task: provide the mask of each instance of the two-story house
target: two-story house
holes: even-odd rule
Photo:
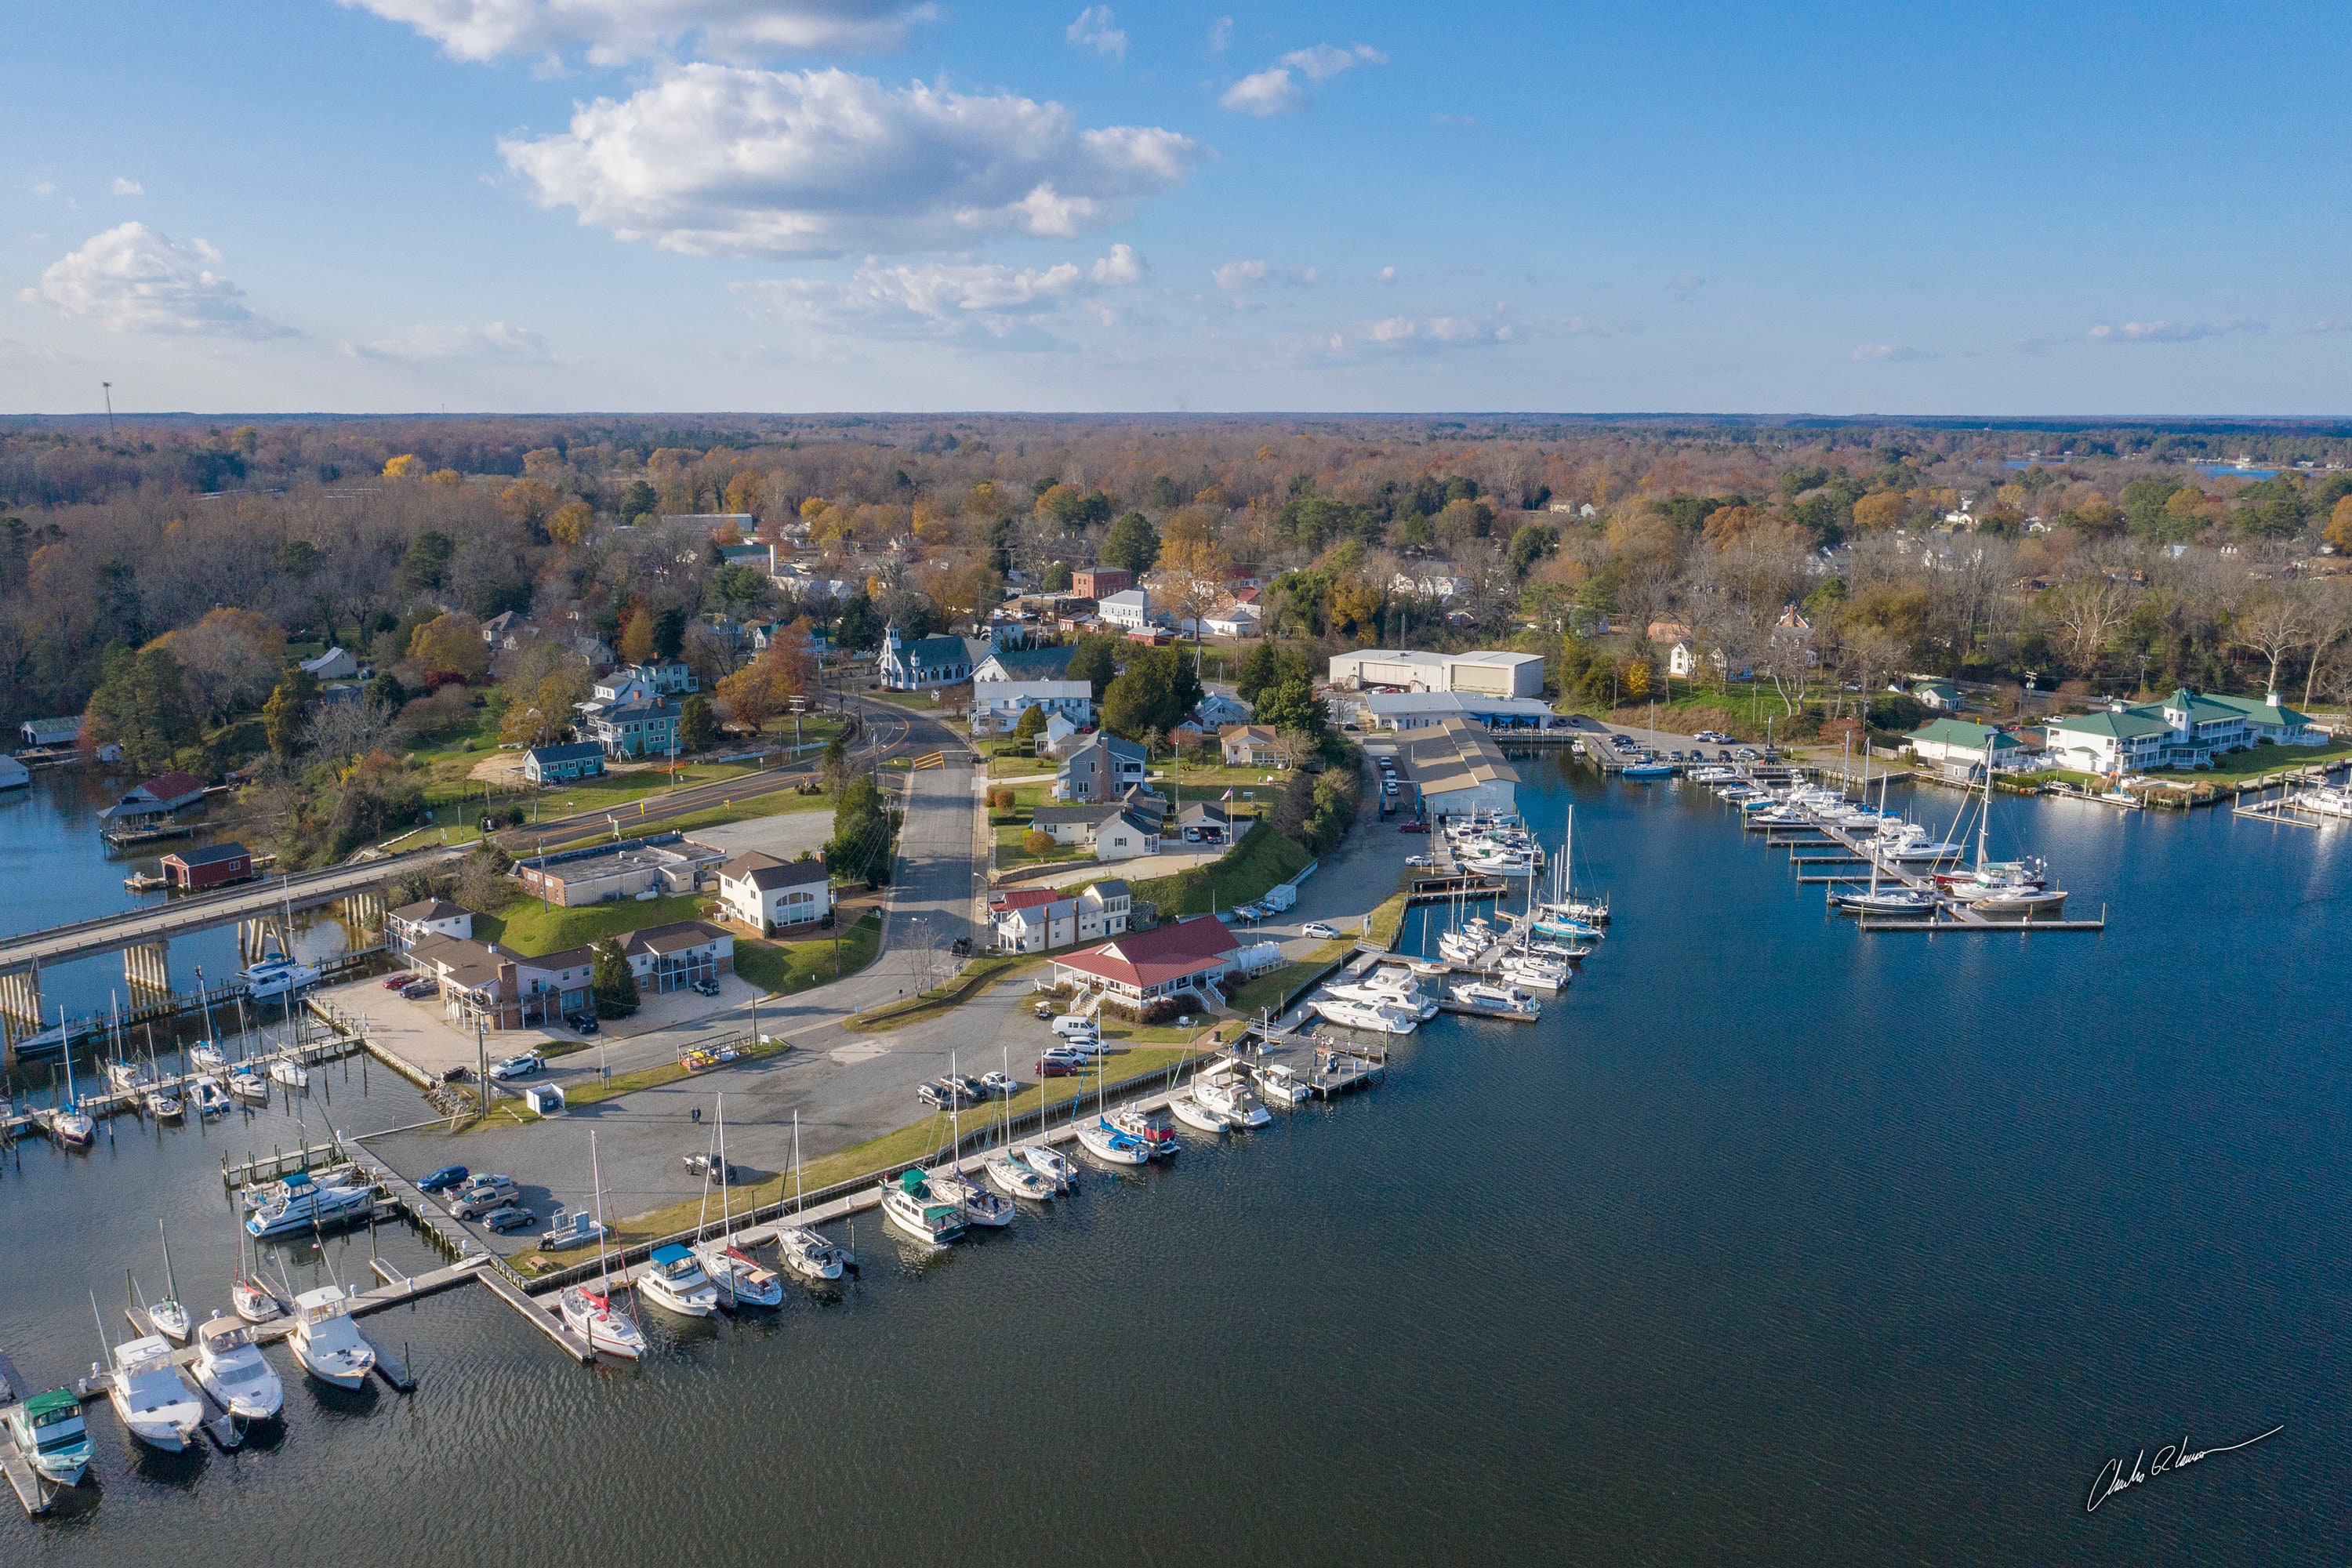
[[[787,861],[760,851],[749,851],[719,866],[717,875],[720,903],[728,915],[764,935],[782,928],[819,921],[833,907],[828,871],[822,858]]]
[[[1098,731],[1067,747],[1058,768],[1054,795],[1055,800],[1070,803],[1100,803],[1117,799],[1129,788],[1144,783],[1149,767],[1142,745]]]
[[[583,728],[590,740],[602,746],[608,756],[632,758],[669,754],[676,745],[682,710],[678,703],[647,698],[607,703],[592,703],[582,710]]]

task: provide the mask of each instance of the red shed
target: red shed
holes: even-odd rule
[[[164,855],[162,864],[168,887],[182,890],[195,891],[248,879],[254,875],[251,854],[243,845],[230,842]]]

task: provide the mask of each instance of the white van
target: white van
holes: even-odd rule
[[[1099,1038],[1099,1030],[1096,1020],[1089,1016],[1076,1015],[1066,1015],[1055,1019],[1052,1026],[1054,1034],[1066,1040]]]

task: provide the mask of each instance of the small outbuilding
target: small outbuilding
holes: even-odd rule
[[[251,853],[239,843],[228,842],[167,854],[162,858],[162,867],[168,888],[182,891],[198,891],[250,879],[254,874]]]

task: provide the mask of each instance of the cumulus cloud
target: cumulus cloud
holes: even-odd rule
[[[1879,342],[1858,345],[1852,352],[1850,357],[1856,362],[1875,363],[1902,363],[1917,361],[1932,357],[1919,350],[1907,346]]]
[[[1265,117],[1302,110],[1311,103],[1311,96],[1292,72],[1313,81],[1322,81],[1360,64],[1385,64],[1389,58],[1380,51],[1363,44],[1346,49],[1320,44],[1286,54],[1275,66],[1244,77],[1232,85],[1220,99],[1221,107],[1232,111]]]
[[[1066,30],[1066,39],[1072,47],[1089,50],[1123,61],[1129,36],[1116,26],[1113,10],[1108,5],[1086,7]]]
[[[70,319],[86,321],[110,331],[262,339],[298,334],[256,315],[244,302],[244,290],[216,270],[222,254],[202,238],[181,239],[159,234],[134,220],[97,236],[46,269],[37,287],[22,291],[25,301],[47,303]]]
[[[952,336],[971,332],[1001,341],[1019,336],[1024,345],[1048,341],[1035,331],[1019,332],[1033,319],[1074,304],[1095,304],[1107,292],[1139,284],[1148,269],[1131,247],[1121,244],[1087,266],[1066,262],[1042,268],[965,262],[933,262],[885,266],[870,259],[845,283],[803,279],[769,279],[735,286],[761,310],[825,332],[872,331],[888,335]],[[1097,320],[1116,321],[1116,312],[1095,308]]]
[[[338,0],[412,27],[459,60],[486,61],[516,54],[557,57],[580,48],[593,64],[610,65],[664,56],[690,42],[707,55],[746,61],[791,51],[889,51],[904,43],[910,24],[935,16],[935,5],[907,0]]]
[[[1352,333],[1353,340],[1391,352],[1415,351],[1433,352],[1449,348],[1500,345],[1547,338],[1593,335],[1599,331],[1582,316],[1516,320],[1505,313],[1505,307],[1498,305],[1493,314],[1449,313],[1424,315],[1397,314],[1372,321]],[[1349,341],[1349,334],[1340,333],[1332,335],[1332,347],[1340,347]]]
[[[1212,25],[1208,36],[1208,47],[1213,52],[1222,52],[1229,47],[1234,26],[1234,18],[1229,16],[1218,17]]]
[[[2267,331],[2266,324],[2257,321],[2237,320],[2221,322],[2134,321],[2118,324],[2099,324],[2091,328],[2086,336],[2095,341],[2127,342],[2180,343],[2240,333],[2260,333]]]
[[[1263,283],[1270,273],[1268,264],[1263,259],[1234,259],[1212,268],[1212,276],[1218,289],[1231,292],[1249,289]]]
[[[35,183],[30,188],[38,198],[46,199],[55,193],[56,187],[54,184],[46,180]]]
[[[972,97],[918,82],[902,89],[835,68],[794,74],[697,63],[670,69],[625,101],[603,99],[578,108],[566,132],[499,142],[508,164],[530,182],[541,205],[574,207],[582,223],[689,255],[832,255],[848,251],[952,247],[1003,231],[1065,237],[1123,216],[1136,200],[1181,184],[1199,155],[1192,141],[1171,131],[1134,125],[1082,130],[1064,106],[1005,94]]]
[[[341,350],[348,356],[374,360],[407,362],[473,361],[494,363],[545,364],[558,363],[541,332],[494,321],[481,327],[419,324],[396,336],[362,343],[345,342]]]
[[[138,182],[123,177],[118,177],[113,180],[111,186],[112,194],[118,196],[132,196],[143,195],[143,186]]]

